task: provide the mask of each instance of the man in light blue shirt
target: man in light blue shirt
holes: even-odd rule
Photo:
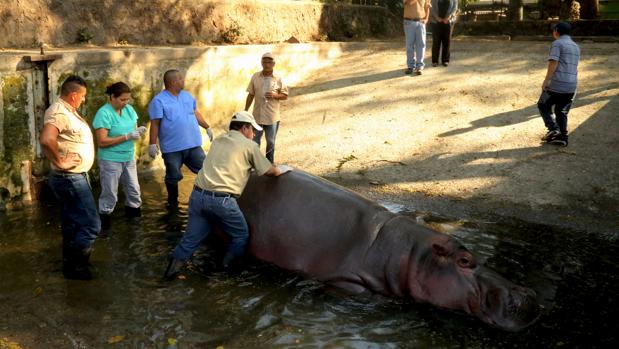
[[[195,174],[201,169],[205,154],[201,147],[202,139],[199,126],[205,128],[211,142],[213,138],[213,132],[197,108],[196,100],[184,88],[184,78],[179,70],[168,70],[163,75],[165,89],[154,97],[151,101],[148,109],[151,122],[150,129],[149,155],[154,158],[159,154],[158,139],[166,170],[164,181],[168,192],[168,204],[171,208],[178,206],[178,182],[183,178],[181,170],[183,163]]]
[[[542,93],[538,102],[538,108],[548,131],[542,138],[542,140],[554,145],[564,146],[568,146],[567,117],[574,97],[577,85],[577,70],[580,57],[580,49],[576,43],[570,38],[571,27],[569,23],[562,22],[553,25],[553,36],[556,40],[552,44],[548,60],[548,67],[546,77],[542,85]],[[552,110],[554,106],[555,119],[552,115]]]

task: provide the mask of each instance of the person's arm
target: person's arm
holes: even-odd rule
[[[248,111],[252,103],[254,98],[254,94],[248,93],[246,100],[245,107],[244,111]]]
[[[287,94],[281,93],[279,91],[277,92],[272,92],[270,91],[265,94],[266,99],[267,98],[269,98],[279,100],[285,100],[288,98]]]
[[[139,138],[139,132],[136,131],[114,137],[108,137],[109,133],[109,130],[105,128],[96,129],[97,143],[100,148],[105,148],[113,146],[122,143],[131,139]],[[132,136],[132,133],[134,132],[137,137]]]
[[[78,166],[81,162],[81,157],[76,153],[71,153],[62,158],[59,152],[57,140],[60,131],[53,125],[48,123],[44,125],[40,135],[39,140],[46,158],[57,168],[63,170],[68,170]]]
[[[547,89],[554,74],[558,66],[558,61],[554,60],[549,60],[548,63],[547,73],[543,83],[542,85],[542,89],[545,90]]]
[[[430,4],[430,0],[426,1],[424,7],[425,13],[425,17],[423,19],[423,23],[427,23],[429,18],[431,5]]]
[[[152,119],[150,123],[150,134],[149,143],[150,145],[154,145],[157,143],[158,135],[160,124],[161,119]]]
[[[264,173],[265,176],[276,177],[281,175],[281,172],[277,166],[273,165]]]
[[[205,130],[210,128],[209,124],[206,121],[200,112],[197,109],[194,111],[198,124],[205,129]]]

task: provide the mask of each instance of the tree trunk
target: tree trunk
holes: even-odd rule
[[[577,0],[580,4],[580,18],[583,19],[595,19],[599,17],[599,0]]]

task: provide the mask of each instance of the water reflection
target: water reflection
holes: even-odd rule
[[[187,206],[182,204],[175,213],[165,209],[161,183],[150,181],[142,183],[144,194],[143,218],[129,222],[119,214],[115,216],[115,235],[97,241],[92,258],[96,279],[90,282],[63,280],[61,270],[59,220],[54,207],[41,206],[8,213],[0,217],[0,276],[0,310],[5,314],[0,321],[0,338],[8,338],[28,348],[70,348],[93,347],[142,348],[213,348],[219,345],[229,348],[522,348],[574,347],[605,348],[618,341],[616,315],[619,285],[618,242],[582,232],[574,232],[511,221],[478,222],[447,218],[420,212],[406,212],[406,208],[396,204],[394,208],[435,229],[458,238],[486,264],[516,283],[534,288],[545,311],[537,324],[516,335],[492,329],[470,316],[425,305],[376,295],[350,296],[326,288],[321,284],[258,262],[239,272],[231,274],[211,271],[215,259],[205,249],[199,252],[184,279],[169,283],[160,282],[167,254],[180,238],[186,222]],[[191,181],[188,177],[180,194],[186,200]]]

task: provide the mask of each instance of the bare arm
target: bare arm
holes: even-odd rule
[[[276,177],[280,175],[281,173],[278,167],[273,165],[271,168],[264,173],[265,176]]]
[[[248,111],[253,101],[254,97],[254,95],[248,93],[246,100],[245,109],[243,110]]]
[[[39,140],[46,158],[58,169],[68,170],[77,166],[81,163],[81,157],[75,153],[67,154],[64,158],[59,154],[57,139],[60,131],[54,126],[50,124],[45,124],[40,135]]]
[[[548,63],[547,73],[544,81],[542,85],[542,90],[546,90],[549,85],[552,78],[558,66],[558,61],[553,60],[549,60]]]
[[[159,128],[161,119],[152,119],[150,123],[150,135],[149,144],[155,144],[157,143],[158,135]]]
[[[105,148],[119,144],[124,142],[128,140],[129,138],[127,134],[114,137],[108,137],[109,133],[109,130],[104,128],[96,129],[97,143],[100,148]]]
[[[199,125],[205,129],[207,129],[210,127],[200,112],[196,109],[194,112]]]

